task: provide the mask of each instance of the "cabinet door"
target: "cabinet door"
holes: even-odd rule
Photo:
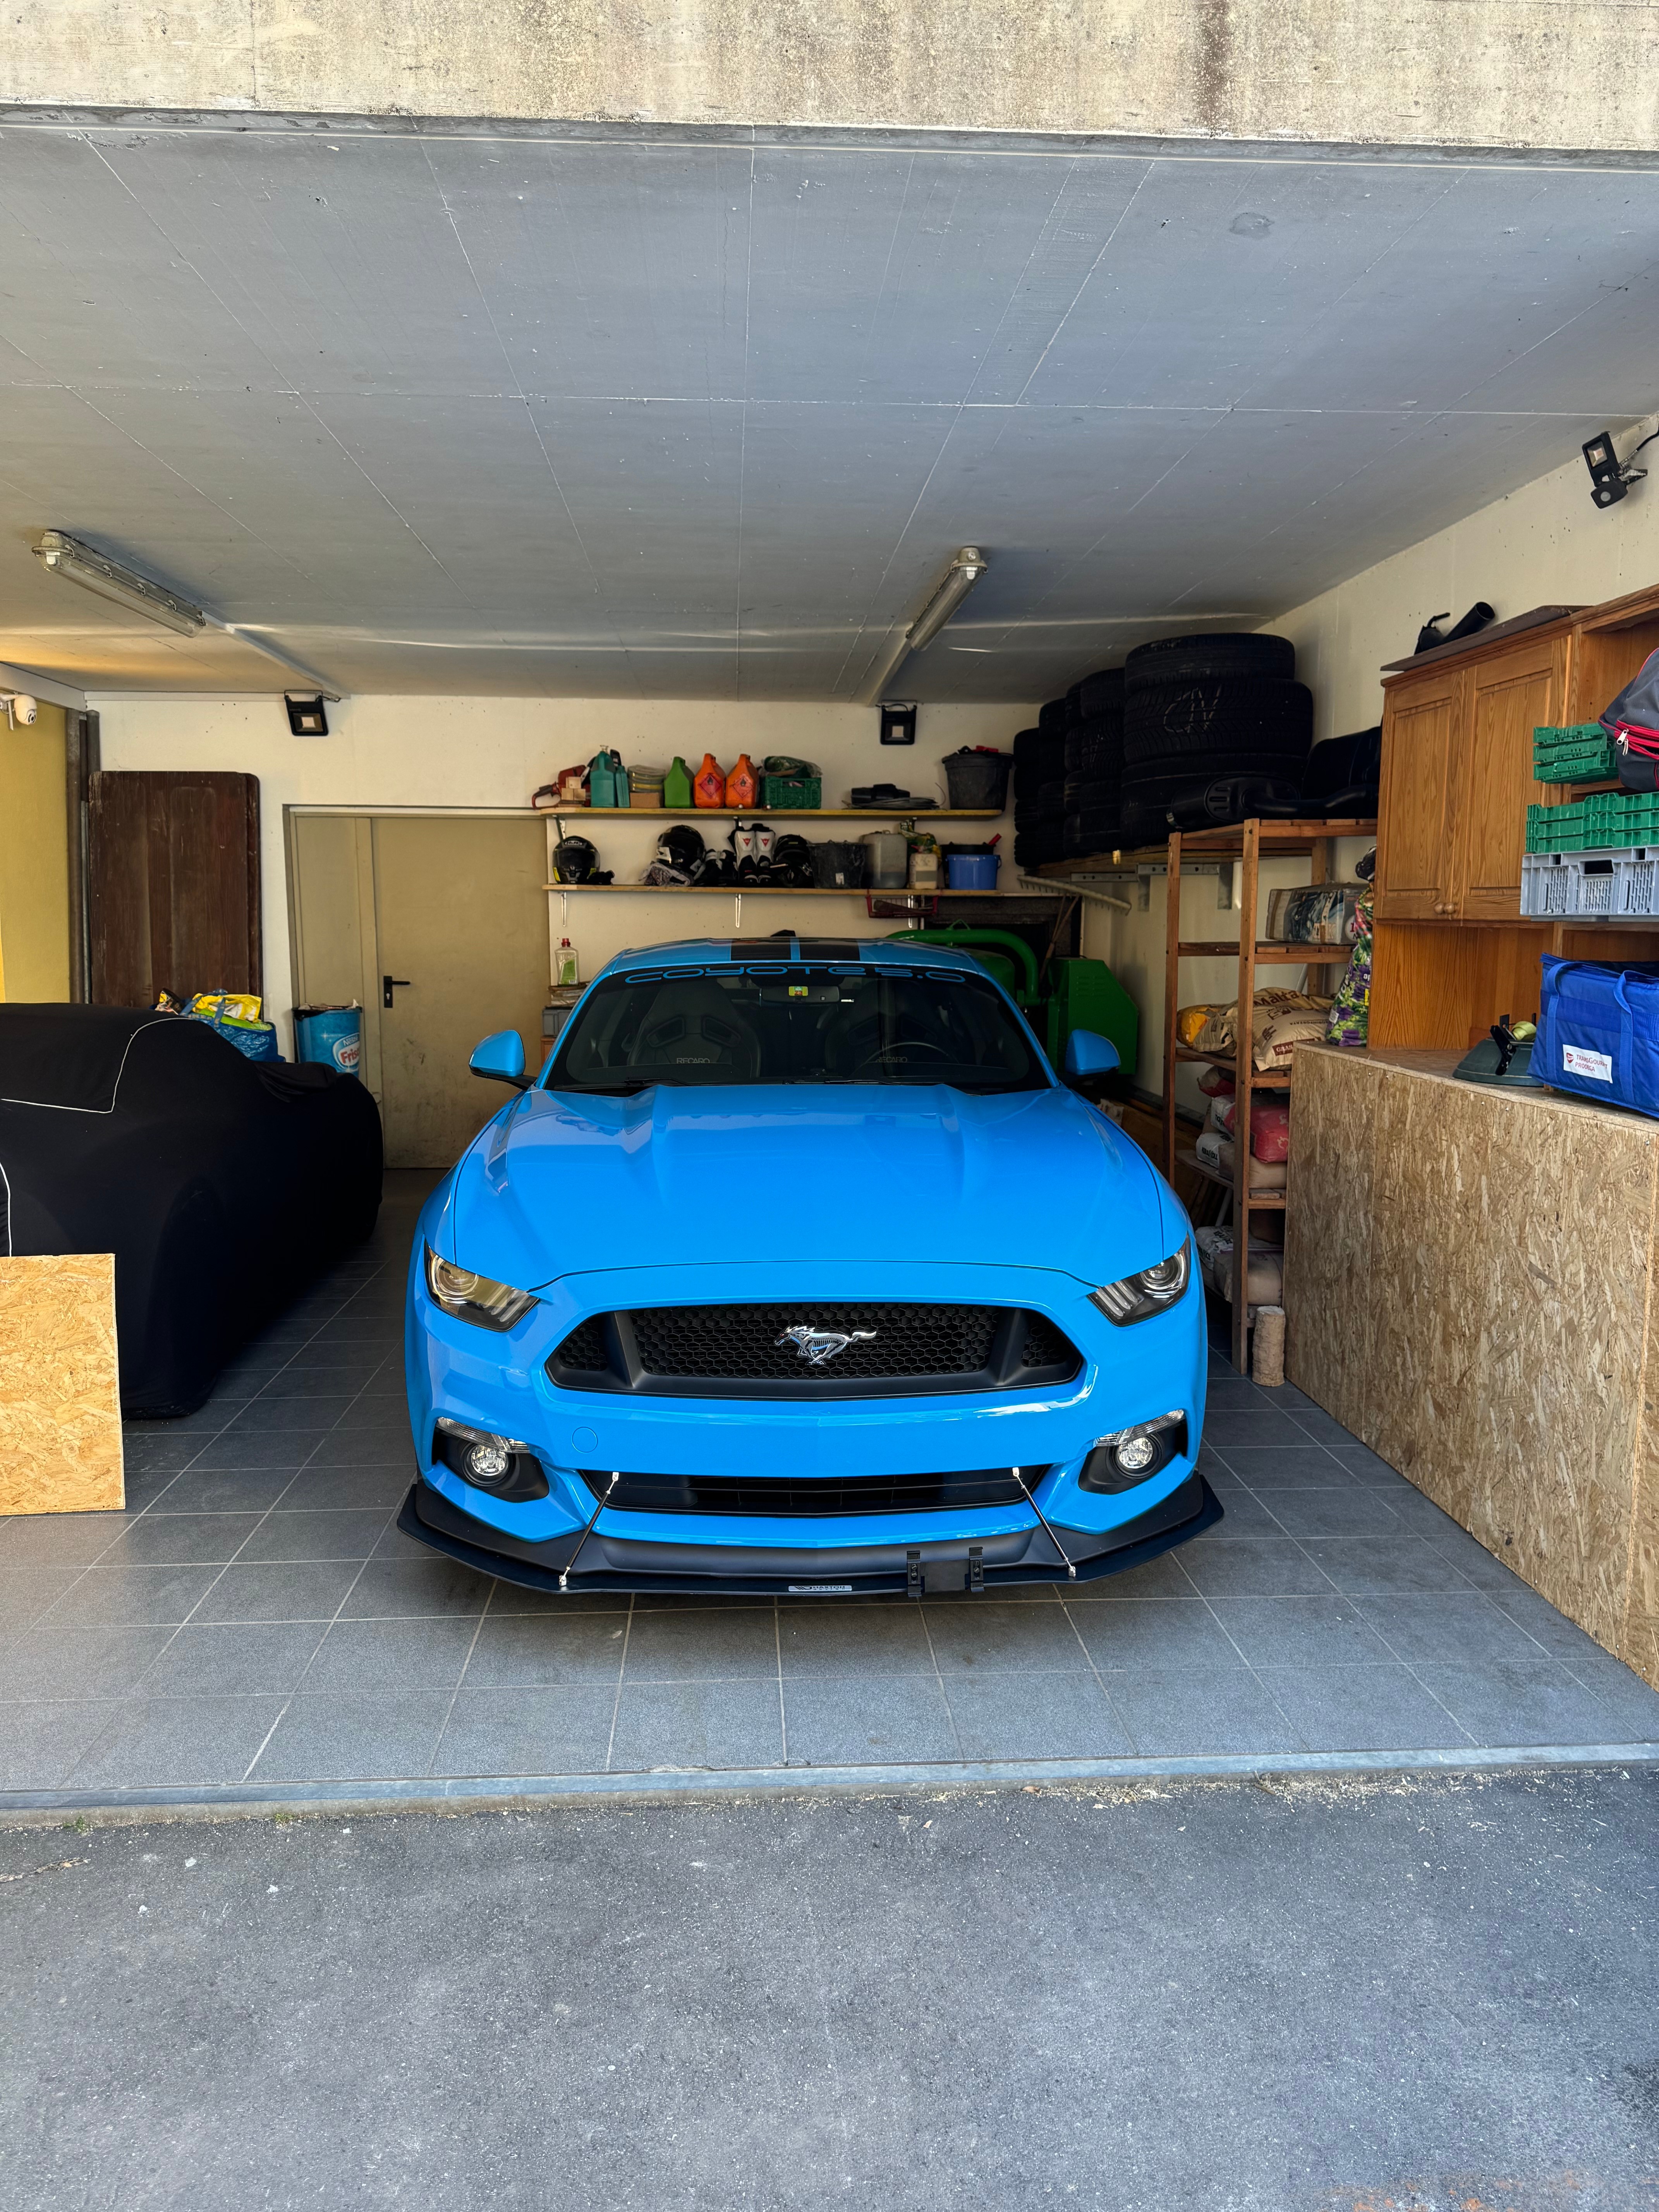
[[[1451,895],[1451,779],[1459,678],[1455,672],[1425,673],[1421,678],[1391,687],[1386,696],[1382,733],[1376,913],[1382,921],[1406,921],[1445,918]]]
[[[1558,722],[1565,694],[1567,641],[1558,637],[1516,648],[1467,670],[1454,781],[1455,866],[1450,898],[1461,920],[1512,921],[1519,918],[1519,896],[1527,806],[1551,795],[1532,776],[1534,726]]]

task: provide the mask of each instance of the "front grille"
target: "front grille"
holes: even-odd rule
[[[581,1478],[594,1497],[617,1510],[750,1516],[823,1517],[884,1513],[945,1511],[1026,1504],[1026,1490],[1011,1468],[892,1477],[817,1478],[746,1478],[623,1473],[614,1481],[609,1471],[581,1469]],[[1035,1489],[1048,1471],[1046,1466],[1021,1468],[1024,1482]]]
[[[805,1303],[654,1308],[590,1316],[570,1331],[546,1362],[549,1377],[561,1387],[664,1395],[824,1399],[997,1390],[1068,1382],[1081,1368],[1080,1355],[1061,1330],[1045,1316],[1020,1309],[931,1303]],[[803,1328],[848,1340],[819,1364],[806,1357],[787,1332]]]

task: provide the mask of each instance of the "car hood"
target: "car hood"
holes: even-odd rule
[[[446,1255],[479,1272],[533,1290],[568,1273],[720,1260],[925,1260],[1053,1267],[1093,1285],[1155,1263],[1181,1239],[1186,1217],[1142,1152],[1094,1109],[1066,1088],[982,1097],[939,1086],[658,1087],[628,1099],[529,1091],[483,1131],[456,1169],[434,1238]]]

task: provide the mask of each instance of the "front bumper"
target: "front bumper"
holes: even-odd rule
[[[514,1537],[464,1511],[424,1480],[412,1486],[398,1519],[401,1531],[485,1574],[540,1590],[865,1596],[907,1591],[919,1596],[931,1590],[1090,1580],[1137,1566],[1213,1526],[1224,1515],[1206,1479],[1194,1473],[1146,1512],[1103,1533],[1055,1526],[1053,1539],[1039,1525],[971,1540],[963,1537],[793,1549],[645,1541],[576,1530],[539,1542]]]

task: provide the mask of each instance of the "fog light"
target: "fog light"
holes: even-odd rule
[[[1158,1455],[1158,1448],[1151,1437],[1144,1434],[1131,1437],[1115,1448],[1115,1455],[1120,1468],[1127,1473],[1139,1474],[1150,1469]],[[475,1450],[472,1457],[477,1458],[479,1454]]]
[[[466,1468],[469,1478],[476,1482],[487,1485],[499,1481],[507,1475],[511,1467],[513,1455],[498,1442],[488,1442],[471,1445],[466,1453]]]
[[[546,1474],[532,1447],[518,1439],[477,1430],[446,1416],[437,1418],[433,1456],[468,1483],[504,1499],[520,1502],[547,1496],[550,1486]]]
[[[1101,1437],[1087,1456],[1079,1479],[1082,1489],[1110,1494],[1130,1489],[1164,1468],[1173,1459],[1185,1455],[1188,1449],[1187,1421],[1184,1413],[1176,1411]]]

